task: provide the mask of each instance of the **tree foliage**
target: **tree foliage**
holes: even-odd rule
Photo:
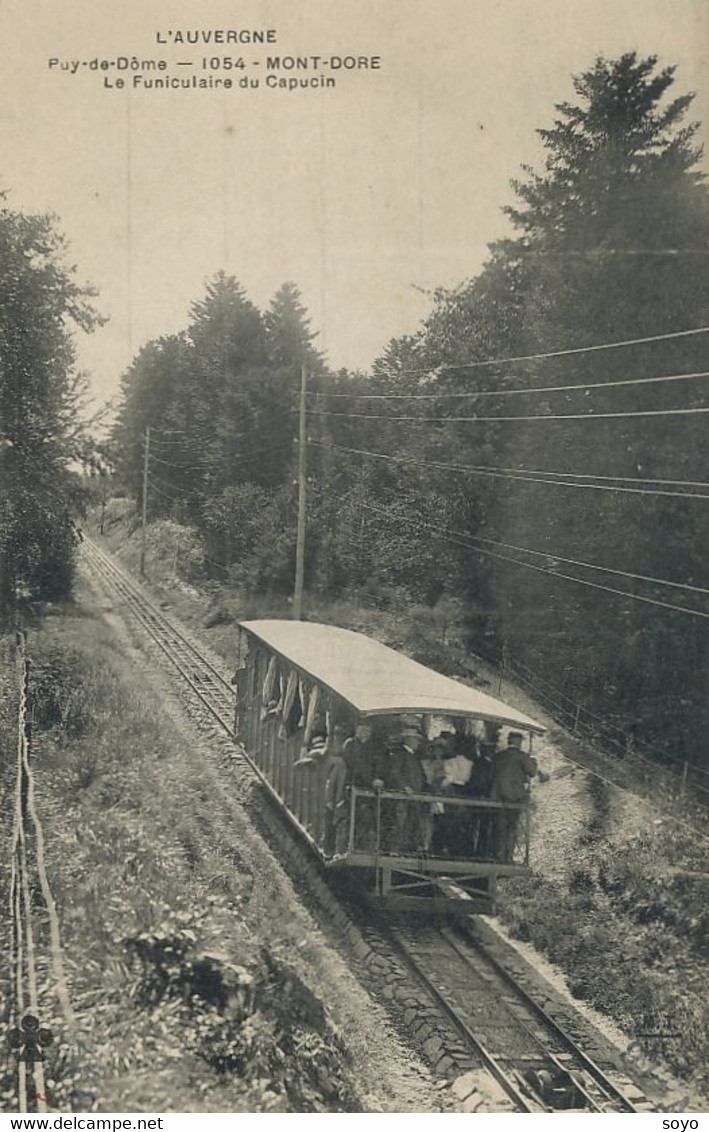
[[[156,509],[180,510],[201,528],[211,561],[243,583],[268,590],[290,590],[295,540],[294,442],[299,360],[309,363],[307,576],[312,589],[328,595],[356,594],[376,604],[407,594],[409,602],[444,608],[460,600],[474,649],[530,670],[569,705],[582,704],[611,723],[603,733],[615,750],[646,743],[668,761],[703,761],[702,737],[709,721],[703,690],[707,661],[706,621],[664,607],[706,608],[700,596],[669,583],[702,586],[707,511],[702,501],[648,493],[654,480],[703,481],[701,417],[671,412],[703,406],[703,385],[690,375],[705,371],[706,338],[676,334],[709,323],[709,279],[699,270],[709,252],[709,196],[700,170],[696,123],[686,120],[693,95],[674,93],[675,69],[629,53],[615,59],[600,58],[573,82],[575,99],[558,103],[553,124],[539,131],[544,159],[513,182],[518,202],[506,210],[509,228],[476,278],[434,294],[431,313],[415,334],[391,342],[369,375],[328,371],[313,349],[308,319],[295,286],[286,283],[261,315],[232,277],[216,276],[182,337],[148,346],[126,376],[122,426],[129,474],[137,492],[143,428],[156,426],[156,459],[165,461]],[[606,344],[653,337],[652,341],[608,350]]]
[[[99,320],[89,301],[92,292],[76,282],[74,269],[66,264],[64,242],[51,216],[28,215],[5,208],[0,211],[0,474],[2,489],[0,500],[0,607],[7,616],[21,591],[30,597],[47,599],[65,596],[70,586],[76,532],[74,518],[80,493],[69,462],[79,454],[82,440],[78,414],[85,384],[75,368],[74,330],[91,331]]]

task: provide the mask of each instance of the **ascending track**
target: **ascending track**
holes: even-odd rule
[[[225,673],[220,672],[143,591],[137,583],[90,540],[84,535],[82,550],[90,570],[118,593],[154,641],[174,665],[205,706],[230,736],[233,728],[234,690]]]
[[[582,1049],[581,1045],[528,993],[475,933],[475,918],[463,919],[456,928],[402,921],[389,927],[393,941],[409,966],[492,1075],[518,1112],[558,1111],[607,1112],[631,1113],[650,1108],[646,1099],[627,1079],[622,1085],[612,1080],[613,1066],[602,1066]]]
[[[589,1112],[633,1112],[650,1107],[636,1088],[632,1101],[610,1077],[611,1067],[606,1070],[589,1057],[484,946],[480,939],[429,924],[415,924],[390,918],[386,930],[392,945],[444,1015],[451,1021],[475,1057],[493,1076],[517,1112],[569,1110]],[[117,594],[228,735],[232,737],[234,691],[226,672],[220,672],[202,652],[145,593],[143,588],[88,538],[84,538],[83,553],[90,572]]]

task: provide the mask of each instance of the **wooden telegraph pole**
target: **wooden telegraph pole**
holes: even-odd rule
[[[148,425],[145,430],[144,449],[143,480],[142,505],[142,526],[141,541],[140,564],[139,571],[141,577],[145,577],[146,539],[147,506],[148,492],[149,462],[150,440],[150,428]]]
[[[301,380],[299,410],[298,492],[298,505],[295,584],[293,607],[293,619],[302,620],[305,550],[306,508],[306,400],[307,372],[305,362],[301,366]]]

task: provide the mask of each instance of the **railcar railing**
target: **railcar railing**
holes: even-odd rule
[[[529,865],[530,808],[527,802],[513,804],[454,795],[385,790],[379,791],[350,786],[348,806],[343,807],[327,838],[326,855],[336,857],[370,856],[383,861],[387,858],[424,857],[430,860],[471,861],[511,865]]]

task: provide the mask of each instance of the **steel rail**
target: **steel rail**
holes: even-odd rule
[[[219,691],[228,693],[230,700],[233,695],[233,688],[218,671],[168,620],[112,562],[85,539],[85,545],[92,547],[86,557],[97,572],[130,602],[135,616],[227,734],[233,736],[232,721],[221,712],[198,685],[194,676],[203,675],[205,669],[209,672],[211,683],[216,684]],[[182,659],[176,657],[174,647],[176,642],[183,653]],[[173,645],[172,651],[165,638]]]
[[[564,1029],[517,980],[512,974],[485,946],[481,941],[473,936],[468,925],[458,920],[456,924],[457,929],[468,944],[480,954],[514,993],[515,995],[556,1038],[581,1065],[606,1095],[608,1099],[622,1106],[623,1111],[637,1113],[638,1109],[611,1080],[605,1072],[578,1044]],[[441,928],[441,934],[466,963],[474,969],[474,965],[469,958],[460,948],[449,930]],[[594,1107],[598,1102],[591,1098]]]
[[[387,933],[396,950],[400,954],[411,971],[423,985],[430,996],[477,1055],[514,1105],[517,1111],[529,1113],[536,1111],[507,1072],[501,1062],[473,1032],[444,994],[439,989],[397,932],[389,926]]]
[[[232,719],[225,717],[209,697],[209,691],[197,683],[207,672],[212,694],[233,699],[233,687],[126,573],[111,560],[106,553],[85,536],[83,546],[87,564],[124,599],[138,621],[229,736],[233,738]],[[438,988],[399,934],[390,924],[385,930],[393,946],[432,999],[461,1035],[520,1112],[552,1111],[528,1084],[529,1096],[525,1095],[503,1064],[504,1058],[493,1054],[473,1032],[446,996]],[[466,941],[477,947],[517,996],[578,1060],[611,1100],[627,1112],[638,1111],[622,1093],[531,996],[503,967],[466,933]],[[542,1045],[542,1056],[568,1076],[590,1109],[602,1111],[569,1069]],[[467,956],[452,942],[445,930],[439,930],[443,939],[469,966],[474,967]],[[246,755],[247,763],[262,777]],[[517,1019],[520,1028],[525,1024]]]
[[[142,590],[134,580],[91,540],[85,536],[83,545],[106,572],[112,574],[135,598],[148,612],[150,616],[167,628],[174,639],[181,643],[194,657],[202,668],[207,670],[231,697],[233,693],[233,687],[224,676],[173,623]]]

